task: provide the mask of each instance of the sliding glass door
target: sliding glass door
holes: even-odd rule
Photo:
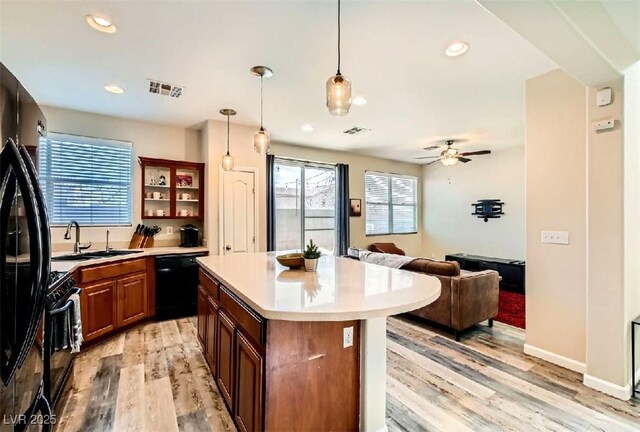
[[[302,250],[311,239],[317,243],[324,254],[333,254],[335,250],[336,234],[335,226],[336,214],[336,171],[335,166],[276,158],[274,166],[275,236],[276,250]]]

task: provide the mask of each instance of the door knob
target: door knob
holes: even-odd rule
[[[224,248],[228,251],[232,250],[231,249],[231,247],[232,246],[228,245]]]

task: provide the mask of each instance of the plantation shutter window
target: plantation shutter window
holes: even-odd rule
[[[51,133],[45,138],[41,139],[38,151],[38,160],[40,181],[46,201],[50,224],[55,225],[65,225],[71,220],[75,220],[82,225],[105,226],[124,226],[132,224],[132,187],[133,153],[132,143],[105,139]]]
[[[402,234],[417,232],[417,178],[413,177],[373,172],[365,172],[365,191],[366,235]]]

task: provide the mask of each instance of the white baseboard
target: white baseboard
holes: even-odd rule
[[[586,374],[583,377],[583,384],[588,387],[592,388],[621,400],[626,400],[630,399],[631,393],[631,384],[629,383],[624,386],[620,386]]]
[[[533,356],[576,372],[584,374],[586,371],[586,364],[542,349],[525,343],[524,346],[524,353]]]

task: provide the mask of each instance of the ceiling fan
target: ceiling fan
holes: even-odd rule
[[[445,140],[446,150],[445,148],[438,156],[428,156],[418,157],[414,159],[435,159],[426,164],[429,165],[439,161],[446,166],[453,166],[459,162],[466,163],[470,162],[472,159],[468,158],[468,156],[473,156],[491,154],[491,150],[485,150],[460,153],[457,148],[452,147],[456,140]],[[424,148],[424,150],[434,150],[442,147],[442,145],[436,145]]]

